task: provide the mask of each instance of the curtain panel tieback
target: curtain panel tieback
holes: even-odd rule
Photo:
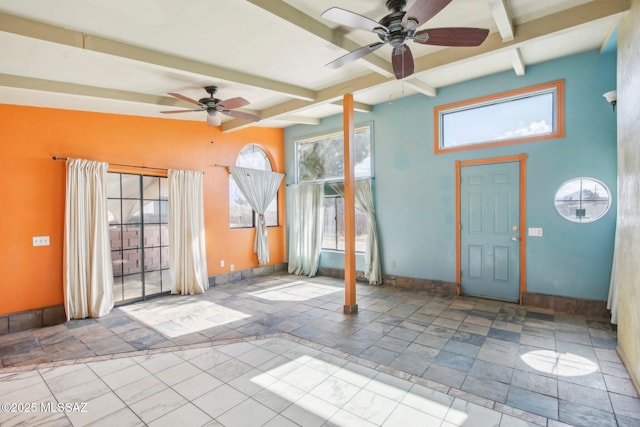
[[[284,175],[280,173],[262,170],[230,166],[229,170],[238,187],[243,195],[247,200],[252,208],[258,214],[258,222],[256,226],[256,233],[254,245],[254,251],[257,255],[259,264],[269,264],[269,252],[267,236],[267,229],[264,214],[270,204],[276,196]]]

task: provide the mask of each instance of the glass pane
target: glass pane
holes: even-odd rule
[[[157,200],[145,200],[143,203],[144,223],[160,223],[161,219],[160,204],[161,202]]]
[[[236,160],[236,166],[249,168],[263,170],[272,171],[272,167],[267,155],[260,147],[255,144],[249,144],[241,150]]]
[[[608,201],[609,197],[608,190],[600,183],[594,180],[588,179],[582,179],[582,195],[583,200],[593,200]]]
[[[335,197],[329,197],[324,199],[324,221],[322,242],[321,247],[327,249],[337,249],[336,240],[336,216]]]
[[[229,209],[230,227],[232,228],[253,227],[253,211],[251,207],[240,191],[237,185],[231,176],[229,176]]]
[[[118,303],[124,300],[124,288],[123,283],[121,279],[117,279],[119,280],[114,280],[113,290],[113,294],[114,302]]]
[[[144,251],[144,263],[145,271],[153,271],[161,269],[160,251],[161,252],[159,247],[147,247]],[[145,284],[147,283],[145,279]]]
[[[160,248],[161,262],[161,268],[164,269],[168,269],[169,267],[169,250],[168,246],[164,246]]]
[[[110,245],[112,250],[117,250],[122,248],[122,233],[121,235],[122,228],[119,226],[111,226],[109,227],[109,231]]]
[[[368,126],[354,130],[355,150],[355,155],[354,174],[355,178],[373,177],[371,145],[371,128]]]
[[[599,218],[604,215],[607,211],[609,207],[609,201],[584,201],[582,205],[585,214],[581,221],[593,221]]]
[[[495,103],[486,105],[480,105],[462,110],[441,112],[442,136],[441,146],[445,148],[481,143],[515,139],[554,133],[555,90],[519,98],[503,99]]]
[[[572,201],[556,201],[555,205],[558,212],[564,217],[569,220],[579,222],[581,221],[580,214],[581,205],[579,200],[574,200]]]
[[[121,203],[120,199],[108,199],[108,220],[110,225],[116,225],[122,223],[121,218]]]
[[[123,262],[122,251],[118,250],[117,250],[111,252],[112,266],[114,279],[123,276],[123,266],[122,268]]]
[[[270,204],[265,212],[265,220],[267,226],[278,226],[278,202],[277,195]]]
[[[107,198],[120,198],[120,173],[113,173],[107,172]]]
[[[580,200],[581,197],[582,181],[581,179],[577,179],[564,183],[557,192],[555,198],[556,201],[563,201]]]
[[[296,148],[298,175],[298,182],[334,180],[342,179],[344,175],[343,133],[339,132],[296,142]],[[371,126],[366,126],[354,130],[354,142],[355,159],[354,170],[356,178],[372,177]]]
[[[136,275],[125,276],[123,282],[123,290],[122,292],[123,296],[123,300],[127,300],[136,299],[142,298],[142,283],[140,274],[134,274]]]
[[[168,201],[159,201],[160,211],[160,221],[163,225],[168,223],[169,215],[169,205]]]
[[[142,219],[140,213],[140,200],[122,199],[122,220],[123,224],[137,224],[141,223]]]
[[[122,228],[122,244],[125,249],[134,248],[139,248],[141,245],[140,236],[141,238],[140,227],[136,227],[128,226]]]
[[[335,199],[336,201],[336,225],[337,245],[336,249],[344,251],[345,247],[345,235],[344,212],[344,198],[339,197]]]
[[[316,139],[304,141],[297,144],[298,167],[298,177],[300,182],[328,180],[336,180],[343,177],[343,139],[342,134],[333,134]]]
[[[164,224],[160,226],[160,233],[161,238],[160,243],[161,245],[165,246],[169,244],[169,239],[168,234],[169,236],[168,225]]]
[[[156,200],[160,198],[160,178],[158,177],[143,176],[143,198],[146,199],[156,199]]]
[[[133,198],[140,199],[140,175],[121,174],[122,182],[122,198]]]
[[[145,294],[146,296],[163,293],[162,284],[162,271],[154,271],[145,274]]]
[[[144,229],[144,244],[145,248],[148,247],[156,247],[161,245],[161,230],[160,225],[146,225]],[[145,259],[146,261],[146,256]]]
[[[122,251],[122,261],[121,259],[122,267],[122,272],[124,275],[128,275],[141,272],[141,255],[139,249],[127,249]]]
[[[171,289],[171,275],[169,270],[168,269],[166,270],[162,270],[161,274],[162,276],[162,288],[164,292],[170,291]]]
[[[166,178],[162,177],[161,179],[160,177],[160,198],[163,200],[168,200],[169,198],[169,185],[168,178]]]

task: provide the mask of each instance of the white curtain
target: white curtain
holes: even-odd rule
[[[365,276],[371,285],[377,285],[382,284],[382,278],[381,265],[379,255],[379,248],[377,234],[377,226],[370,179],[356,180],[355,193],[355,208],[364,213],[367,217],[368,221],[367,240],[365,254]],[[344,197],[344,183],[331,183],[330,186],[339,194]]]
[[[108,164],[77,159],[67,159],[66,166],[65,237],[63,253],[64,271],[63,284],[65,309],[67,320],[107,315],[114,306],[113,295],[113,276],[108,225],[107,186],[107,174]]]
[[[318,270],[322,238],[324,213],[324,184],[300,184],[290,186],[290,199],[291,207],[289,219],[288,272],[292,274],[314,276]]]
[[[614,244],[614,250],[609,293],[607,303],[607,309],[609,309],[611,313],[611,324],[618,324],[618,283],[617,264],[620,260],[618,254],[618,246],[621,238],[619,234],[621,227],[617,227],[616,230]]]
[[[206,253],[204,221],[203,182],[204,177],[202,172],[174,170],[168,170],[169,186],[169,262],[172,275],[172,294],[199,294],[208,289],[208,275]]]
[[[264,217],[264,213],[270,204],[276,196],[279,187],[284,175],[280,173],[255,169],[236,167],[229,167],[230,172],[242,193],[258,216],[258,221],[256,225],[256,233],[254,245],[254,252],[258,257],[259,264],[269,264],[269,252],[267,236],[267,229]]]

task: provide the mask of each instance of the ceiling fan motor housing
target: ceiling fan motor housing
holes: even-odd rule
[[[377,34],[383,42],[388,42],[395,48],[401,47],[405,43],[407,36],[405,29],[402,23],[402,20],[405,14],[405,11],[395,11],[379,20],[380,24],[389,29],[389,34]]]
[[[207,106],[208,107],[213,108],[218,102],[222,101],[214,97],[214,94],[217,92],[218,88],[217,86],[208,86],[204,88],[206,92],[210,95],[208,98],[203,98],[199,99],[199,103]]]
[[[403,10],[405,8],[406,4],[406,0],[386,0],[386,5],[387,9],[391,12],[399,12]]]

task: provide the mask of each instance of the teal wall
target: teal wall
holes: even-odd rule
[[[356,113],[356,124],[372,121],[374,126],[375,174],[374,188],[383,273],[395,275],[455,282],[455,161],[527,154],[526,227],[543,227],[543,237],[527,237],[526,275],[527,291],[531,292],[599,300],[607,300],[612,258],[616,211],[616,115],[601,95],[616,87],[616,54],[592,51],[527,67],[525,76],[519,77],[510,71],[439,89],[437,98],[415,95],[374,106],[372,113]],[[433,107],[440,105],[547,82],[565,79],[565,138],[436,155],[433,151]],[[568,179],[581,176],[593,177],[605,183],[613,194],[612,208],[604,217],[594,223],[580,224],[566,221],[554,209],[554,195],[559,186]],[[324,119],[319,126],[299,125],[285,129],[285,166],[288,183],[294,178],[294,141],[302,137],[342,129],[342,114]],[[321,267],[344,268],[342,254],[326,252],[321,256]],[[358,257],[358,268],[364,262]]]

